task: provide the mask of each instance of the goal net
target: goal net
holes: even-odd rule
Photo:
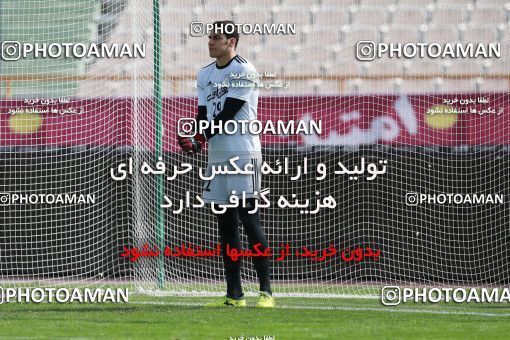
[[[270,245],[271,280],[276,294],[294,296],[337,296],[379,294],[380,287],[390,285],[463,286],[502,286],[510,283],[508,177],[510,133],[510,33],[510,6],[503,1],[440,0],[412,1],[255,0],[57,0],[5,0],[0,2],[0,36],[3,60],[0,65],[0,282],[16,285],[102,285],[128,282],[145,294],[220,295],[225,291],[222,259],[216,251],[219,239],[214,212],[198,205],[204,183],[199,172],[207,167],[207,152],[192,157],[181,153],[176,139],[180,118],[195,118],[197,111],[197,72],[212,62],[207,49],[209,25],[218,20],[234,20],[241,32],[236,53],[253,64],[259,75],[258,121],[275,127],[260,135],[263,151],[262,187],[269,206],[260,208],[263,227]],[[259,290],[252,259],[256,253],[243,253],[242,285],[247,294]],[[294,122],[295,131],[278,129]],[[240,225],[244,250],[249,246]]]

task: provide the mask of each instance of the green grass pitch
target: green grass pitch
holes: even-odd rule
[[[35,339],[239,339],[271,339],[355,339],[510,339],[510,306],[497,304],[491,305],[473,304],[449,306],[439,305],[383,306],[378,299],[277,298],[278,307],[274,309],[238,308],[206,309],[200,306],[213,298],[156,297],[132,294],[127,304],[60,304],[56,303],[26,304],[7,303],[0,305],[0,338]],[[248,296],[248,304],[253,306],[257,298]]]

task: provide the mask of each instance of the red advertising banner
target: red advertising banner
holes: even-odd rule
[[[373,144],[426,146],[431,145],[449,146],[468,145],[510,145],[510,93],[468,94],[383,95],[310,97],[266,97],[259,100],[258,119],[262,122],[314,121],[321,124],[321,134],[276,135],[268,134],[261,135],[262,145],[278,145],[310,146],[317,145],[356,145]],[[127,146],[135,144],[151,150],[154,145],[154,122],[153,101],[149,99],[105,98],[82,99],[58,98],[51,99],[0,100],[0,146],[30,146],[45,145],[57,147],[82,146]],[[196,116],[196,98],[165,98],[163,103],[164,147],[166,151],[178,151],[175,137],[179,118]]]

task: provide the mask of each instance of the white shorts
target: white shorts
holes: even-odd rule
[[[245,198],[258,198],[261,185],[261,172],[260,170],[262,161],[261,158],[253,158],[251,159],[240,159],[236,161],[236,165],[243,170],[246,164],[253,164],[253,174],[217,174],[210,180],[206,180],[203,186],[203,200],[207,203],[220,203],[218,204],[228,203],[230,196],[235,195],[239,197],[242,197],[244,191]],[[234,170],[234,167],[228,162],[209,164],[207,170],[206,175],[211,177],[213,166],[228,166],[228,170]]]

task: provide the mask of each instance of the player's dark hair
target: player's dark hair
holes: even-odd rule
[[[239,40],[239,33],[237,29],[237,27],[233,21],[225,20],[223,21],[217,21],[213,23],[214,31],[216,33],[220,33],[225,35],[227,39],[234,38],[236,39],[235,45],[235,49],[237,47]]]

